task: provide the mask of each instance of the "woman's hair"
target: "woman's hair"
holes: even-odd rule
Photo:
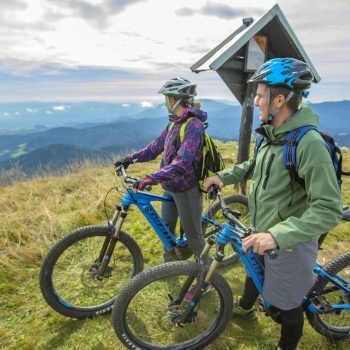
[[[193,97],[188,97],[190,98],[182,98],[180,104],[183,107],[188,107],[201,108],[202,104],[202,102],[198,100],[194,100]],[[176,97],[175,98],[176,100]]]
[[[302,92],[294,91],[294,94],[286,104],[292,111],[295,111],[299,109],[300,104],[302,100]],[[275,97],[279,95],[283,95],[286,99],[287,97],[291,91],[291,90],[286,88],[280,87],[275,87],[267,86],[270,90],[270,101],[272,101]]]

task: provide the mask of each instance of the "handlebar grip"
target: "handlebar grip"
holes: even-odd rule
[[[218,193],[219,187],[220,186],[218,186],[214,184],[212,185],[208,188],[208,195],[209,199],[213,200],[216,199]]]
[[[270,250],[265,251],[265,254],[268,254],[271,260],[272,259],[276,259],[278,256],[278,250],[272,249],[268,249]]]
[[[152,189],[152,185],[145,185],[144,188],[145,191],[151,191]]]

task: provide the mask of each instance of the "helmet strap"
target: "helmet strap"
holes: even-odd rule
[[[290,101],[294,94],[294,92],[292,89],[287,96],[285,100],[285,103],[288,103]]]
[[[267,87],[266,91],[268,107],[268,124],[271,124],[273,120],[276,116],[278,113],[280,109],[278,108],[274,111],[276,112],[272,112],[270,107],[271,97],[271,91],[269,87]],[[285,101],[283,105],[287,104],[291,99],[293,96],[295,92],[292,90],[291,90],[285,99]]]
[[[177,100],[171,110],[171,113],[174,114],[175,114],[175,111],[178,106],[181,102],[181,99]]]
[[[275,116],[271,110],[270,107],[271,92],[269,87],[267,85],[266,91],[267,103],[268,107],[268,111],[267,124],[271,124]]]

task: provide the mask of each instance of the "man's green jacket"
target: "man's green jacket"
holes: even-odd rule
[[[342,204],[340,191],[337,182],[335,172],[327,145],[317,131],[312,130],[303,136],[297,147],[297,172],[299,177],[305,181],[305,188],[297,180],[291,187],[291,178],[288,170],[284,168],[282,157],[283,151],[283,146],[269,144],[270,140],[283,140],[290,130],[306,125],[318,126],[318,117],[308,106],[303,106],[295,115],[280,126],[264,125],[257,129],[258,133],[262,134],[265,138],[258,152],[254,169],[251,176],[251,183],[249,193],[249,208],[252,225],[260,232],[270,232],[275,239],[280,249],[291,247],[297,243],[309,241],[311,238],[326,232],[335,227],[342,217]],[[217,173],[225,185],[241,182],[254,160],[249,160],[224,171]]]

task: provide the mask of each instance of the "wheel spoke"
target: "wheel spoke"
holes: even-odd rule
[[[132,257],[126,247],[117,243],[109,264],[109,272],[110,276],[97,279],[96,277],[99,264],[96,260],[99,254],[105,237],[98,236],[86,238],[69,247],[59,258],[56,263],[54,268],[52,281],[55,291],[61,300],[76,307],[91,307],[112,300],[121,287],[123,287],[131,277],[133,264]]]
[[[218,326],[223,314],[223,298],[219,289],[212,285],[210,291],[202,296],[199,303],[194,309],[193,313],[183,327],[179,326],[178,322],[189,304],[183,299],[180,304],[173,305],[172,300],[176,300],[181,289],[189,275],[180,272],[171,276],[157,278],[133,295],[132,299],[128,305],[124,316],[124,320],[126,332],[131,339],[142,348],[151,348],[158,346],[166,349],[173,347],[181,349],[185,349],[190,344],[195,344],[213,332]],[[122,311],[115,309],[116,314],[119,318]],[[197,279],[194,279],[194,285]]]

